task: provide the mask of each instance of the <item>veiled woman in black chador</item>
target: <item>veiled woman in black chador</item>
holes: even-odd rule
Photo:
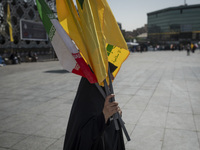
[[[105,100],[95,85],[96,84],[90,84],[87,79],[82,77],[77,92],[72,108],[65,137],[64,146],[63,150],[125,150],[124,142],[122,132],[122,130],[115,130],[114,121],[110,117],[118,111],[121,111],[119,107],[117,102],[109,103],[109,99],[114,96],[113,94],[109,95]],[[111,67],[112,72],[113,70],[111,65]]]

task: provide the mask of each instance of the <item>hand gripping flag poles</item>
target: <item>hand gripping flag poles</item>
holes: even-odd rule
[[[127,131],[124,125],[125,124],[121,117],[119,113],[117,113],[113,115],[114,122],[116,130],[119,130],[119,126],[120,124],[121,128],[122,128],[127,139],[127,141],[130,141],[131,140]],[[106,97],[107,94],[107,96],[111,94],[114,94],[113,86],[112,85],[112,80],[111,78],[110,67],[108,71],[109,76],[109,80],[110,86],[108,86],[106,80],[104,80],[105,92],[106,90],[106,96],[105,94],[104,92],[97,83],[95,83],[97,87],[101,93],[104,98],[106,98]],[[111,102],[115,101],[114,97],[112,98],[111,98],[110,102]],[[119,121],[119,125],[118,125],[117,119]]]
[[[78,12],[77,11],[74,4],[72,0],[56,0],[57,12],[59,21],[57,20],[52,12],[47,5],[44,0],[36,0],[39,13],[59,60],[64,69],[81,76],[87,78],[90,83],[94,83],[98,88],[104,97],[104,98],[109,94],[113,93],[112,81],[110,77],[111,75],[108,63],[108,61],[114,64],[117,68],[113,73],[114,77],[115,77],[120,68],[122,64],[129,55],[129,51],[126,50],[127,46],[109,7],[106,0],[77,0]],[[113,116],[115,124],[116,129],[122,128],[128,141],[130,141],[130,138],[122,120],[118,113]],[[106,90],[106,95],[100,86],[104,85]],[[78,47],[80,51],[77,50],[76,46]]]

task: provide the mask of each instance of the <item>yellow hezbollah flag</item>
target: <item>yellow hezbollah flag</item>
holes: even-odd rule
[[[106,0],[76,0],[78,8],[78,14],[72,0],[57,0],[56,2],[57,6],[57,10],[59,21],[65,30],[76,44],[83,56],[86,60],[95,74],[99,83],[102,85],[103,80],[108,76],[108,61],[112,63],[118,67],[113,74],[115,77],[125,59],[128,57],[129,53],[126,43],[123,37],[116,21],[108,5]]]
[[[10,40],[11,42],[15,41],[13,40],[12,29],[11,18],[10,14],[10,10],[9,3],[7,5],[7,22],[9,26]]]
[[[109,62],[113,63],[114,65],[118,67],[113,73],[114,76],[116,76],[122,64],[126,59],[129,55],[130,53],[128,50],[128,48],[120,29],[110,8],[106,0],[96,0],[98,4],[97,7],[97,8],[94,6],[90,6],[94,8],[92,9],[97,9],[100,17],[101,25],[103,33],[105,37],[107,51],[108,57]]]
[[[79,10],[79,16],[72,0],[57,0],[56,2],[58,18],[62,26],[76,44],[85,59],[97,77],[98,83],[102,83],[105,78],[106,78],[107,74],[107,69],[108,63],[104,40],[103,40],[101,28],[100,24],[94,24],[92,23],[94,19],[93,15],[91,11],[91,9],[87,4],[87,11]],[[102,52],[101,50],[103,47],[104,51]],[[106,62],[103,61],[106,60]]]
[[[93,16],[93,20],[89,18],[87,14],[84,15],[85,19],[88,19],[88,24],[84,25],[87,27],[89,26],[87,25],[92,23],[97,26],[97,25],[101,25],[101,28],[96,28],[98,32],[98,34],[102,34],[103,36],[102,40],[104,40],[104,43],[99,43],[101,44],[105,44],[101,47],[105,46],[107,51],[108,57],[108,61],[112,63],[116,66],[119,67],[114,71],[113,75],[116,76],[122,64],[126,59],[129,55],[130,53],[128,50],[128,48],[120,29],[108,4],[106,0],[76,0],[79,7],[78,6],[79,14],[81,14],[80,12],[87,12],[89,7]],[[104,51],[103,47],[100,51]],[[106,63],[106,61],[104,58],[104,62]],[[81,5],[81,10],[80,8]],[[80,16],[81,19],[81,15]]]
[[[56,4],[57,10],[58,19],[60,23],[71,39],[75,42],[77,46],[81,51],[85,52],[86,46],[84,42],[84,38],[82,34],[82,31],[80,23],[80,19],[77,12],[73,2],[72,0],[56,0]],[[86,53],[84,56],[88,63],[90,64],[89,60]]]
[[[98,4],[96,0],[88,0],[80,1],[82,0],[77,0],[78,12],[79,12],[80,20],[84,37],[85,42],[87,45],[88,58],[91,60],[91,67],[96,76],[98,80],[98,83],[102,83],[105,78],[108,77],[107,71],[108,69],[108,58],[106,49],[106,45],[105,40],[101,26],[101,23],[99,17],[98,10],[93,8],[92,6],[94,6],[96,9]]]

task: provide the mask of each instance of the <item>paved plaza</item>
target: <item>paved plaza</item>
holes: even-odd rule
[[[124,63],[119,73],[114,82],[114,89],[116,97],[116,101],[118,101],[123,112],[123,118],[131,138],[130,143],[125,140],[126,146],[126,150],[200,150],[200,52],[198,49],[195,53],[191,53],[190,56],[186,56],[186,51],[163,51],[136,53],[131,53],[129,57]],[[64,71],[58,61],[47,61],[49,62],[23,63],[19,65],[12,65],[0,67],[0,150],[62,150],[63,143],[69,115],[75,94],[79,83],[80,77],[71,73]]]

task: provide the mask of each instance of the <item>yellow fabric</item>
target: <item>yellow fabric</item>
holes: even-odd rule
[[[124,60],[128,57],[129,53],[126,42],[123,37],[116,21],[108,4],[106,0],[76,0],[77,5],[79,14],[77,13],[76,9],[72,0],[56,0],[57,12],[59,21],[65,30],[76,44],[86,61],[90,66],[94,73],[97,79],[99,84],[102,85],[104,79],[108,77],[108,61],[112,63],[118,67],[113,74],[115,77],[118,72]],[[111,45],[108,51],[108,45]]]
[[[10,40],[12,43],[14,41],[13,36],[12,26],[11,21],[10,9],[9,2],[7,5],[7,22],[9,26]]]
[[[89,63],[90,65],[89,59],[87,56],[86,46],[84,40],[84,38],[82,34],[82,31],[80,23],[80,19],[77,13],[76,9],[72,0],[56,0],[57,13],[59,22],[70,37],[76,44],[80,51],[86,52],[86,54],[84,54],[84,56],[88,64]]]
[[[106,43],[108,43],[112,45],[117,46],[121,48],[127,49],[128,51],[128,48],[120,29],[110,8],[106,0],[96,0],[98,3],[98,10],[101,22],[102,30],[103,28],[103,33],[106,39]]]
[[[107,47],[108,57],[108,61],[112,63],[116,66],[118,67],[113,73],[113,75],[115,78],[123,62],[126,60],[130,53],[128,50],[128,48],[120,29],[110,8],[106,0],[97,0],[98,5],[98,10],[100,18],[102,30],[105,37],[106,43],[108,48],[108,44],[113,46],[112,50],[109,50]]]
[[[79,12],[82,29],[86,45],[87,45],[88,58],[89,58],[91,63],[90,65],[97,78],[98,82],[98,83],[102,83],[104,79],[105,79],[107,75],[108,65],[108,60],[107,53],[105,45],[105,42],[102,29],[101,28],[98,12],[96,8],[97,8],[97,4],[96,1],[92,0],[91,1],[87,0],[84,0],[83,5],[83,10],[81,7],[78,1],[79,0],[77,0],[77,4]],[[80,51],[84,54],[84,53],[81,49]]]
[[[109,53],[108,51],[108,58],[109,62],[110,62],[116,66],[118,67],[113,73],[113,75],[115,78],[120,69],[123,62],[126,60],[130,53],[128,50],[122,48],[116,47],[118,46],[113,46],[112,51]]]
[[[107,48],[108,57],[108,61],[112,63],[116,66],[118,67],[113,73],[113,75],[115,78],[123,62],[126,60],[130,53],[128,50],[128,48],[120,29],[110,8],[106,0],[96,0],[97,3],[98,4],[93,6],[92,0],[90,0],[91,4],[91,7],[93,7],[93,9],[98,10],[99,17],[100,23],[106,44],[108,48],[108,44],[113,46],[111,50]],[[97,6],[96,8],[94,7]]]

